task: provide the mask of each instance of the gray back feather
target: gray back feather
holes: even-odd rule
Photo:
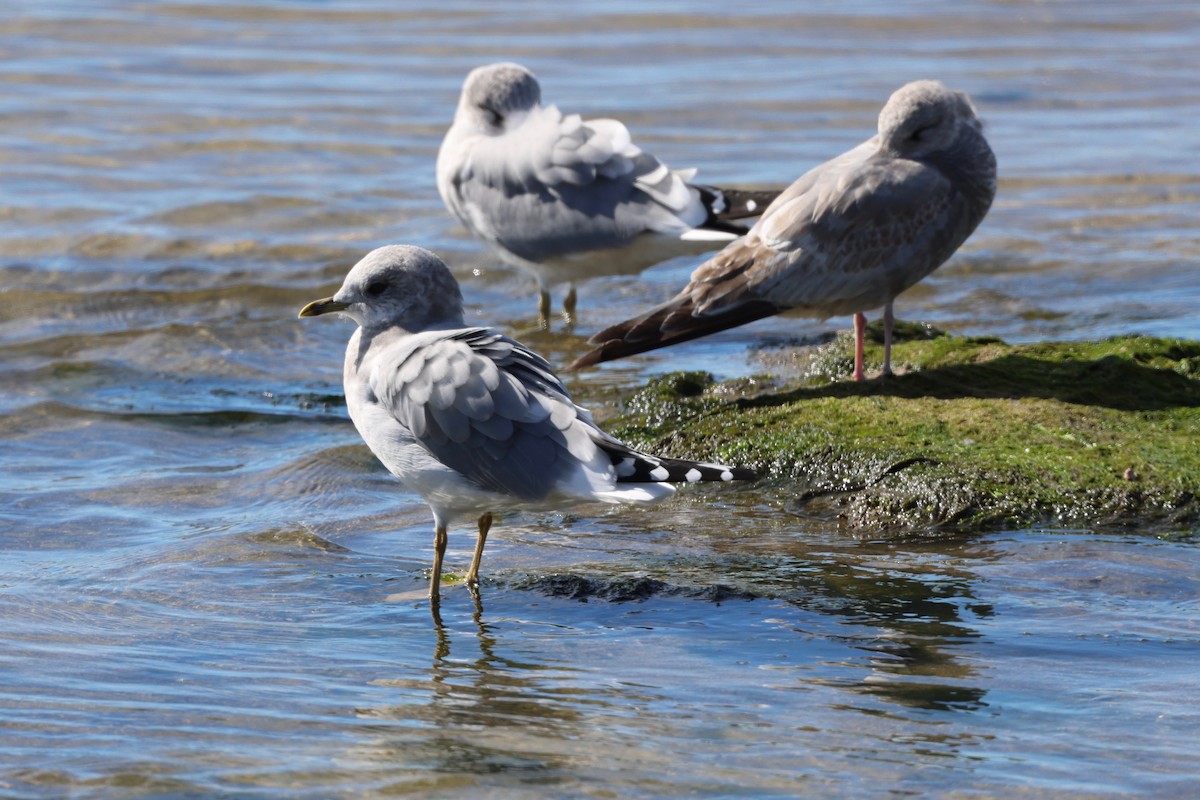
[[[510,63],[476,69],[467,79],[456,118],[445,138],[438,159],[439,190],[448,206],[475,233],[526,261],[541,262],[576,252],[622,246],[644,231],[677,234],[704,223],[707,217],[699,192],[687,185],[688,172],[675,172],[633,144],[626,126],[613,119],[582,120],[578,115],[563,115],[554,105],[542,107],[535,98],[536,79],[526,70]]]
[[[437,460],[485,488],[529,500],[540,500],[552,492],[557,482],[596,454],[589,420],[583,417],[546,361],[517,342],[490,329],[474,328],[440,333],[398,353],[394,361],[377,364],[371,377],[372,388],[381,402]]]

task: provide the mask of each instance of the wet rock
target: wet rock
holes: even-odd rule
[[[789,376],[772,375],[720,384],[704,373],[675,373],[650,382],[627,402],[624,416],[611,423],[614,433],[647,450],[748,466],[767,476],[757,485],[766,500],[793,514],[834,520],[856,534],[882,535],[974,530],[1004,525],[1052,523],[1158,526],[1195,525],[1200,473],[1200,342],[1132,336],[1085,342],[1009,345],[995,338],[950,336],[925,326],[905,325],[892,358],[905,374],[857,383],[846,379],[849,338],[799,346],[800,355],[774,359],[807,366]],[[868,364],[881,361],[881,347],[871,341],[867,353]]]
[[[681,597],[715,603],[733,600],[751,600],[756,597],[752,593],[722,585],[691,587],[674,585],[648,577],[621,577],[610,579],[588,577],[569,573],[560,573],[535,577],[518,584],[517,588],[538,592],[546,596],[584,601],[595,599],[618,603],[642,602],[657,596]]]

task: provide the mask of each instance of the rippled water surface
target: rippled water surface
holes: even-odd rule
[[[1200,14],[1192,3],[963,2],[795,4],[639,3],[445,2],[426,8],[391,2],[15,2],[0,17],[0,401],[0,797],[363,796],[406,793],[439,796],[1194,796],[1200,756],[1200,560],[1195,531],[1024,530],[949,541],[858,542],[833,527],[789,516],[750,486],[686,492],[648,512],[596,509],[505,517],[490,539],[480,606],[460,585],[447,589],[439,629],[421,598],[432,540],[428,510],[377,466],[346,419],[339,387],[346,322],[294,319],[302,303],[327,294],[368,248],[397,241],[438,250],[459,273],[472,317],[520,334],[561,364],[599,327],[671,294],[697,262],[683,257],[631,277],[601,277],[582,286],[577,330],[535,333],[531,280],[498,265],[440,206],[432,162],[468,69],[497,59],[520,60],[540,73],[545,97],[569,111],[622,117],[642,145],[716,183],[779,184],[869,136],[886,96],[905,80],[936,76],[974,96],[1000,163],[1001,189],[989,218],[953,261],[899,299],[897,313],[956,331],[1028,342],[1137,332],[1200,338],[1200,136]],[[577,377],[581,388],[634,383],[665,369],[702,367],[728,377],[756,370],[752,346],[848,325],[778,318]],[[452,531],[450,566],[463,569],[474,537]]]

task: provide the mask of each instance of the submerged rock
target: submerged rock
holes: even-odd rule
[[[752,600],[756,596],[748,592],[722,585],[700,586],[678,586],[650,577],[622,577],[611,579],[592,578],[574,574],[565,573],[540,576],[521,583],[518,588],[536,591],[546,596],[578,600],[584,602],[595,599],[618,603],[639,602],[658,596],[676,596],[708,602],[719,603],[731,600]]]
[[[840,520],[850,531],[866,535],[947,532],[1030,524],[1132,525],[1179,529],[1200,524],[1200,342],[1129,335],[1088,343],[1007,344],[997,339],[948,336],[928,326],[906,325],[892,355],[899,375],[856,383],[843,378],[851,355],[849,339],[774,349],[762,355],[772,374],[720,384],[704,373],[674,373],[654,380],[626,402],[625,415],[610,423],[615,434],[634,445],[679,456],[714,459],[755,468],[767,476],[758,486],[770,501],[792,514]],[[882,361],[877,342],[868,348],[868,363]]]

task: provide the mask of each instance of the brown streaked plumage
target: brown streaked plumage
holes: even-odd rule
[[[968,97],[935,81],[916,81],[896,90],[880,113],[877,135],[855,148],[805,173],[776,199],[746,236],[733,242],[693,272],[689,284],[672,299],[641,316],[607,328],[589,340],[597,346],[568,368],[575,369],[685,341],[793,309],[818,318],[854,314],[856,337],[855,380],[863,379],[862,340],[866,309],[885,307],[885,374],[890,374],[893,299],[946,261],[979,225],[990,207],[996,188],[996,160]]]

